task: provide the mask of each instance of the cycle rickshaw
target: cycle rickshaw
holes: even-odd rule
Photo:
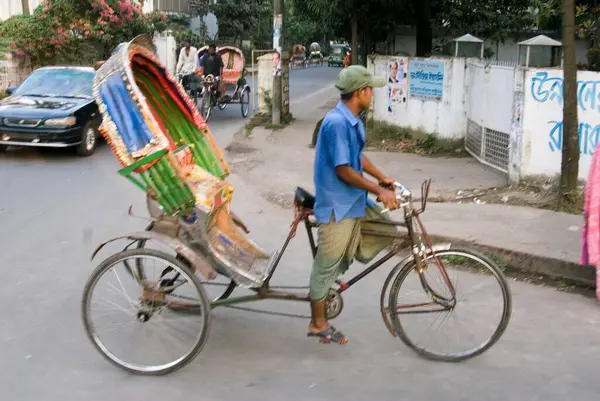
[[[102,132],[123,167],[119,173],[145,192],[151,222],[146,229],[106,240],[94,251],[92,259],[109,244],[120,240],[128,242],[124,249],[104,259],[92,273],[84,288],[81,309],[85,330],[94,347],[111,363],[130,372],[155,375],[165,374],[183,367],[202,351],[209,336],[212,310],[219,307],[238,307],[242,304],[266,299],[299,302],[309,301],[302,287],[278,287],[270,284],[283,254],[301,226],[306,230],[312,255],[318,251],[313,230],[318,226],[312,215],[315,198],[301,187],[295,190],[292,224],[279,252],[267,253],[249,238],[247,225],[232,212],[230,205],[233,189],[226,179],[230,169],[206,124],[179,84],[160,64],[142,36],[120,47],[97,72],[93,91],[103,116]],[[402,221],[377,221],[396,228],[390,232],[390,246],[384,256],[350,280],[337,282],[327,300],[328,319],[338,318],[343,308],[343,294],[384,263],[399,255],[401,259],[386,277],[380,296],[380,312],[387,329],[420,355],[436,361],[461,361],[481,354],[497,342],[506,329],[511,313],[511,294],[503,273],[491,260],[475,252],[445,243],[433,244],[419,217],[425,211],[431,182],[426,180],[421,189],[420,204],[406,188],[396,182],[395,189],[401,204]],[[466,300],[462,291],[484,290],[483,310],[468,313],[479,322],[491,318],[491,323],[465,326],[476,339],[463,346],[434,349],[424,342],[427,337],[413,334],[412,319],[434,317],[433,326],[451,320],[472,300],[472,293]],[[250,296],[232,296],[237,287],[252,291]],[[218,292],[208,296],[211,284],[217,284]],[[414,328],[423,329],[431,326],[418,321]],[[150,345],[151,339],[160,339],[159,346]],[[130,119],[126,121],[120,118],[126,110]],[[442,339],[455,340],[454,332]],[[411,295],[416,297],[411,301],[399,299]],[[460,273],[462,281],[452,279]],[[129,336],[115,338],[120,332]],[[369,235],[366,224],[362,233]],[[164,350],[167,357],[158,357]]]
[[[210,74],[204,77],[202,83],[203,90],[197,106],[206,122],[210,119],[214,106],[223,111],[230,104],[240,104],[242,117],[247,118],[250,108],[250,88],[246,79],[245,60],[243,52],[237,47],[229,45],[217,47],[216,51],[221,55],[224,64],[223,75],[220,79],[220,85],[225,85],[225,93],[220,96],[217,90],[217,86],[219,81],[216,77]]]

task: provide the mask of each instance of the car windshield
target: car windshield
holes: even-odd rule
[[[342,48],[336,47],[337,48],[333,48],[333,54],[341,54],[342,52]]]
[[[14,93],[16,95],[25,95],[36,96],[53,97],[92,98],[92,86],[94,75],[93,71],[89,71],[74,69],[41,69],[35,71],[27,77]]]

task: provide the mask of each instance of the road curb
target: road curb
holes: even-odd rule
[[[589,288],[595,288],[595,268],[592,266],[583,266],[571,261],[562,260],[533,254],[486,245],[480,244],[475,241],[467,241],[456,238],[444,236],[432,235],[433,242],[450,242],[456,245],[471,248],[483,253],[501,258],[505,268],[508,272],[512,272],[538,275],[553,281],[561,281],[578,287]]]

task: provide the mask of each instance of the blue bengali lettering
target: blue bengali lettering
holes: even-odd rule
[[[592,156],[600,138],[600,125],[592,125],[581,121],[578,128],[579,138],[579,148],[580,154]],[[549,138],[548,145],[551,152],[562,152],[563,128],[562,121],[548,121],[548,123],[551,127],[548,136]]]
[[[537,72],[531,81],[531,95],[536,102],[545,103],[555,101],[562,106],[563,103],[563,88],[564,82],[563,78],[557,77],[549,77],[548,72]],[[591,110],[600,111],[600,80],[593,80],[589,81],[578,81],[577,84],[578,105],[582,111]]]

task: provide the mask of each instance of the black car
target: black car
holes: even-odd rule
[[[54,66],[40,68],[31,73],[18,88],[7,88],[8,97],[0,101],[0,152],[10,146],[22,146],[56,148],[73,147],[80,156],[89,156],[94,152],[99,141],[98,128],[102,119],[92,93],[92,87],[95,71],[90,67],[60,67]]]

